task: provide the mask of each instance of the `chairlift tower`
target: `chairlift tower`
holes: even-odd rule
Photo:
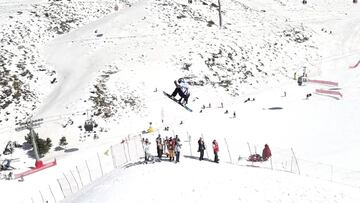
[[[40,119],[32,120],[31,116],[25,123],[19,123],[20,127],[15,128],[16,131],[29,130],[32,142],[34,152],[36,160],[35,165],[36,168],[39,168],[43,166],[43,164],[39,157],[38,148],[36,142],[34,130],[35,127],[39,127],[42,123],[43,119],[42,118]]]

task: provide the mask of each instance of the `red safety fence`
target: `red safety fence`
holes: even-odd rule
[[[322,94],[326,94],[330,95],[343,97],[343,96],[339,91],[329,90],[320,89],[316,89],[316,93]]]
[[[355,65],[351,66],[348,67],[350,68],[356,68],[360,63],[360,59]]]
[[[50,162],[46,164],[44,164],[40,167],[29,170],[18,174],[15,174],[15,178],[18,178],[26,176],[34,173],[45,169],[56,165],[57,164],[55,159],[53,162]]]
[[[338,86],[338,84],[339,83],[330,81],[318,80],[314,80],[308,79],[307,82],[309,82],[321,84],[333,86]]]

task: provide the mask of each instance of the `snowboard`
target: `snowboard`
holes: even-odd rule
[[[185,105],[182,104],[178,102],[178,100],[174,98],[171,98],[171,95],[167,93],[164,91],[163,90],[164,95],[168,97],[170,99],[178,104],[186,109],[187,111],[192,112],[192,109],[191,109]]]

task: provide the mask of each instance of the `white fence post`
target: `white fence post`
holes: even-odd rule
[[[78,172],[79,177],[82,187],[84,186],[82,180],[81,175],[79,171],[78,166],[76,166],[77,174]]]
[[[50,185],[48,185],[49,187],[49,189],[54,199],[54,202],[57,202],[54,194],[52,190]]]
[[[133,142],[135,146],[136,158],[137,160],[139,158],[138,149],[137,148],[137,144],[135,139],[133,139]]]
[[[333,165],[330,165],[331,169],[331,183],[333,180]]]
[[[69,187],[72,194],[73,192],[73,191],[70,183],[68,179],[64,173],[63,174],[64,176],[69,185]]]
[[[91,182],[92,182],[92,178],[90,170],[88,164],[87,160],[85,160],[86,165],[88,170],[90,181]]]
[[[57,181],[61,190],[64,197],[65,199],[66,197],[62,187],[60,182],[58,178]]]
[[[233,163],[232,160],[230,151],[228,145],[226,138],[224,138],[226,145],[229,156],[230,160],[230,163]]]
[[[72,171],[70,169],[70,172],[77,186],[78,190],[80,190],[79,184],[78,183]]]
[[[293,148],[291,148],[292,153],[294,157],[295,161],[298,171],[298,172],[300,176],[300,171],[297,159],[293,150]]]
[[[192,152],[191,141],[191,137],[188,132],[187,132],[189,144],[190,150],[190,154],[192,157]]]
[[[97,154],[97,158],[98,157],[99,164],[101,171],[102,177],[104,175],[103,170],[101,163],[100,157],[98,152]]]
[[[249,142],[247,142],[248,147],[250,155],[252,155],[251,148]]]
[[[117,165],[114,152],[113,150],[113,146],[110,147],[111,151],[112,158],[114,169],[118,168],[117,167]]]
[[[129,139],[126,140],[127,149],[130,162],[132,160],[130,151],[129,147],[129,143],[127,143],[131,140]]]
[[[248,147],[250,155],[251,156],[252,155],[251,148],[249,142],[247,142]],[[253,160],[251,160],[253,166],[254,163]]]
[[[39,191],[40,195],[42,199],[42,202],[45,203],[44,197],[43,196],[40,190]]]
[[[123,147],[124,155],[126,159],[126,162],[128,162],[128,157],[127,159],[126,152],[125,145],[126,144],[122,143]]]

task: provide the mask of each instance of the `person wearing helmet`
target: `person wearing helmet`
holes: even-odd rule
[[[175,98],[177,94],[179,94],[181,98],[177,101],[180,103],[184,105],[186,105],[188,103],[188,99],[190,95],[188,83],[186,83],[186,82],[183,78],[179,78],[176,82],[176,79],[174,82],[176,86],[176,87],[172,94],[171,93],[171,98]],[[183,98],[183,102],[182,100]]]

